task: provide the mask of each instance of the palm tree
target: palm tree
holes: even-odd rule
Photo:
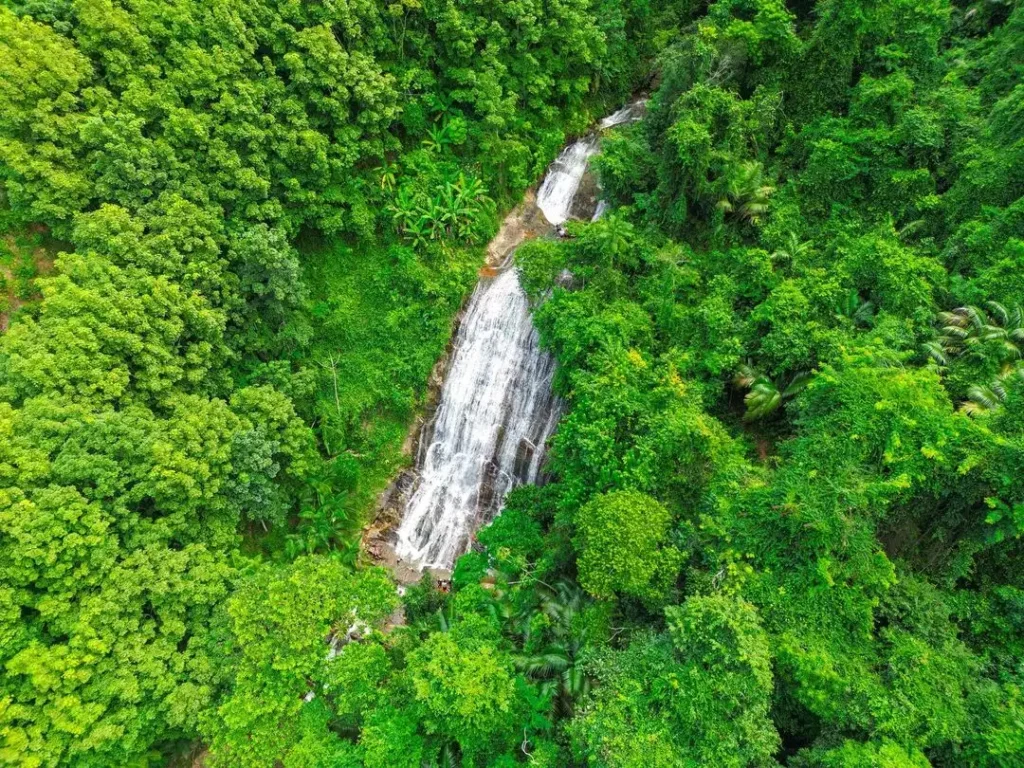
[[[968,354],[984,360],[994,357],[1000,368],[997,375],[988,385],[973,385],[968,388],[966,401],[962,403],[960,410],[968,415],[979,416],[998,410],[1007,397],[1005,382],[1012,376],[1024,376],[1021,360],[1024,349],[1024,313],[1019,305],[1010,310],[998,302],[990,301],[984,303],[987,309],[972,305],[963,306],[947,312],[940,312],[937,317],[938,333],[935,338],[924,343],[923,348],[929,359],[928,366],[941,374],[953,359]]]
[[[1024,314],[1019,304],[1011,311],[998,302],[988,300],[985,304],[989,311],[972,305],[959,307],[949,312],[940,312],[938,316],[939,332],[938,341],[947,356],[954,357],[969,352],[986,357],[985,346],[994,345],[999,349],[1002,362],[1021,359],[1024,342]]]
[[[938,340],[933,339],[924,343],[922,347],[928,358],[926,367],[941,375],[949,365],[949,357],[943,344]]]
[[[852,288],[843,301],[839,308],[839,314],[852,320],[855,325],[863,327],[870,326],[874,321],[874,304],[866,300],[862,300],[857,290]]]
[[[787,383],[777,382],[764,375],[759,373],[748,364],[742,364],[734,378],[734,383],[738,388],[749,390],[744,399],[746,406],[746,412],[743,420],[747,422],[764,418],[779,410],[784,403],[799,394],[809,383],[812,375],[808,372],[798,372],[791,377]]]
[[[984,416],[999,410],[1007,398],[1006,382],[1012,377],[1018,377],[1024,380],[1024,366],[1017,365],[1008,367],[987,386],[973,385],[968,388],[967,399],[960,407],[960,411],[971,416]]]
[[[430,768],[457,768],[461,763],[457,747],[451,743],[445,743],[442,747],[436,761],[430,762]]]
[[[776,249],[771,255],[771,259],[781,262],[787,261],[791,264],[795,263],[807,252],[813,247],[813,241],[807,241],[801,242],[794,232],[789,232],[786,243],[781,247]]]
[[[553,587],[544,589],[540,610],[549,617],[552,639],[535,652],[519,655],[516,660],[517,666],[529,677],[539,681],[541,693],[552,697],[556,711],[567,717],[571,716],[577,699],[587,694],[592,686],[592,680],[586,673],[581,662],[581,653],[587,643],[587,630],[574,631],[574,618],[587,604],[588,598],[578,585],[570,581],[560,581]]]
[[[770,198],[775,193],[775,187],[764,182],[762,164],[756,161],[749,161],[738,165],[727,181],[725,197],[718,201],[718,207],[726,213],[734,213],[746,222],[756,224],[767,211]]]

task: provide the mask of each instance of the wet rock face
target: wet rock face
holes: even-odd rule
[[[592,220],[598,207],[601,192],[596,173],[589,166],[582,176],[578,189],[569,210],[569,219],[587,222]]]
[[[529,190],[524,196],[523,201],[506,216],[499,231],[487,247],[487,264],[486,269],[495,271],[490,274],[485,274],[480,276],[494,277],[502,266],[507,266],[516,248],[527,239],[551,234],[554,229],[537,206],[536,192]]]

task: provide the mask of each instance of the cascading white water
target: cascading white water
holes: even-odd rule
[[[640,99],[627,105],[610,115],[601,120],[599,124],[599,128],[606,129],[630,122],[634,122],[641,119],[646,108],[647,99]]]
[[[528,300],[520,285],[515,267],[479,284],[467,308],[435,418],[420,461],[419,480],[409,500],[399,529],[396,553],[404,560],[428,568],[450,568],[457,557],[466,551],[471,531],[497,514],[508,490],[519,484],[537,481],[543,458],[543,449],[557,422],[560,406],[550,388],[555,366],[553,358],[540,348],[538,335],[531,322]]]
[[[598,151],[598,139],[594,136],[588,136],[575,142],[564,149],[549,169],[538,192],[537,205],[549,222],[556,226],[564,223],[569,217],[569,213],[590,159]]]
[[[449,569],[467,549],[473,531],[499,513],[507,491],[520,484],[537,482],[541,473],[546,443],[555,429],[562,407],[550,388],[556,365],[552,356],[540,348],[538,334],[532,324],[527,296],[521,287],[514,265],[479,283],[465,311],[435,416],[420,439],[416,481],[409,496],[397,534],[396,553],[401,560],[420,568]],[[537,194],[536,204],[550,223],[557,226],[567,221],[590,158],[598,151],[598,137],[592,134],[569,145],[552,164]],[[637,101],[601,121],[602,129],[639,119],[644,104]]]
[[[598,136],[591,134],[574,142],[564,149],[549,168],[537,195],[537,205],[551,224],[558,226],[567,221],[577,192],[592,156],[597,153],[599,147]],[[623,107],[599,122],[599,129],[604,130],[641,119],[646,105],[646,100],[639,100]]]

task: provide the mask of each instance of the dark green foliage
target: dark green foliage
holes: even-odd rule
[[[211,766],[311,768],[644,766],[1009,768],[1024,755],[1024,480],[1024,120],[1024,9],[1019,3],[898,0],[647,2],[643,0],[318,2],[15,0],[0,7],[0,713],[0,762],[29,768],[155,765],[201,739]],[[605,133],[597,166],[609,211],[597,223],[571,223],[567,239],[533,241],[517,254],[542,340],[560,363],[554,386],[566,404],[541,487],[519,488],[452,574],[450,594],[428,577],[399,596],[385,571],[359,567],[358,543],[368,508],[406,458],[402,445],[500,215],[601,109],[643,86],[650,90],[645,121]]]
[[[394,709],[413,684],[399,681],[393,697],[372,691],[391,684],[391,657],[366,659],[376,678],[337,671],[355,690],[332,693],[327,641],[357,623],[376,624],[391,612],[394,586],[375,573],[351,574],[368,508],[404,458],[401,445],[502,208],[533,182],[566,138],[610,102],[618,102],[646,73],[648,7],[642,3],[588,0],[530,5],[429,2],[267,3],[230,0],[173,4],[102,0],[69,3],[28,0],[0,8],[0,393],[0,763],[30,766],[153,765],[179,744],[206,738],[214,764],[303,768],[447,759],[487,761],[515,750],[519,727],[499,720],[529,698],[505,647],[467,645],[460,653],[482,665],[475,678],[414,710]],[[427,729],[428,715],[460,707],[493,666],[505,674],[486,722],[477,723],[472,744]]]

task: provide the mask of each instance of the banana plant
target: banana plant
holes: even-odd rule
[[[285,552],[292,558],[302,554],[329,553],[349,564],[354,564],[359,552],[359,527],[358,519],[347,506],[348,494],[344,491],[335,490],[329,477],[312,479],[298,514],[299,520],[295,530],[286,537]]]
[[[495,204],[486,194],[486,188],[478,178],[468,178],[460,172],[447,180],[442,179],[435,187],[436,191],[432,198],[423,193],[414,193],[405,187],[399,189],[389,209],[397,231],[416,246],[422,246],[433,240],[441,240],[447,237],[455,237],[466,240],[472,237],[481,214]]]
[[[410,225],[418,216],[416,208],[416,201],[409,189],[404,187],[400,188],[395,196],[394,202],[387,208],[392,215],[392,220],[399,232],[404,233]]]
[[[397,183],[397,170],[394,164],[385,161],[381,166],[377,168],[375,172],[379,175],[380,180],[379,184],[381,189],[389,192],[394,191]]]
[[[423,144],[430,152],[440,152],[451,143],[447,122],[443,124],[436,124],[428,129],[427,136],[424,140]]]
[[[410,241],[414,247],[419,248],[425,247],[430,240],[434,239],[434,233],[429,217],[421,214],[412,220],[406,225],[403,233]]]

